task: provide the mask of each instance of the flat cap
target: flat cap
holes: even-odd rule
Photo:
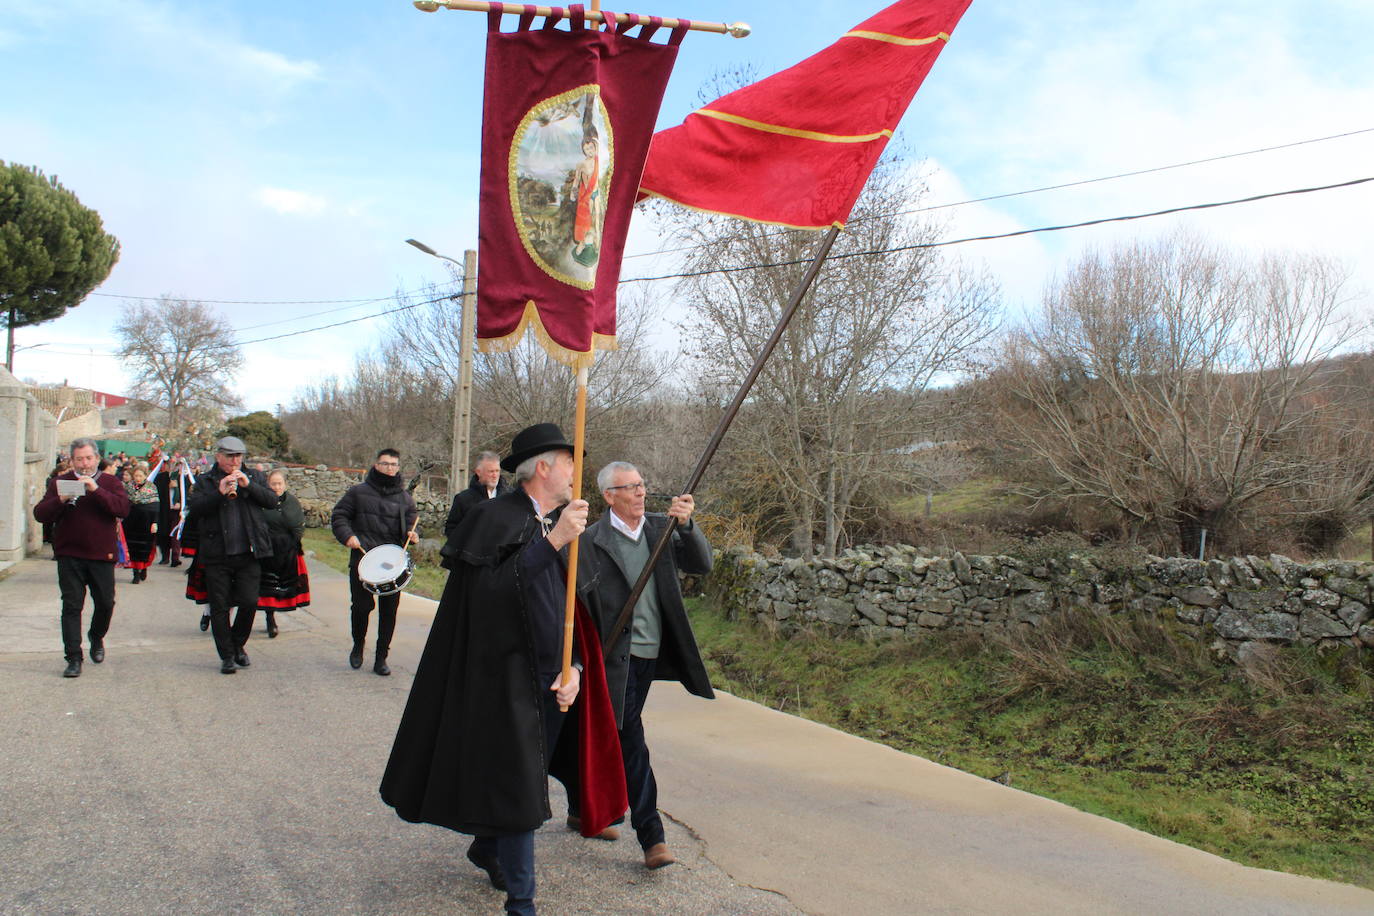
[[[245,454],[247,450],[245,444],[240,438],[232,436],[227,436],[218,440],[216,444],[216,451],[221,453],[230,454]]]

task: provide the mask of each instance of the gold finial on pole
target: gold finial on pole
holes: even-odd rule
[[[523,4],[501,2],[501,0],[413,0],[414,7],[423,12],[434,12],[441,8],[458,11],[490,12],[494,10],[505,14],[518,15],[532,9],[535,16],[549,16],[554,8],[547,6],[529,7]],[[739,22],[731,24],[689,21],[689,30],[729,35],[736,38],[745,38],[753,31],[747,23]],[[586,18],[594,22],[603,22],[606,15],[613,15],[618,22],[629,22],[632,15],[623,13],[605,14],[599,9],[599,0],[594,0],[591,9],[587,11]],[[663,18],[662,26],[669,29],[677,28],[683,21],[675,18]],[[641,15],[639,21],[647,21],[650,17]]]

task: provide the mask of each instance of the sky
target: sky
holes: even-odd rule
[[[114,326],[127,304],[167,294],[211,303],[234,326],[248,365],[234,386],[248,410],[288,408],[300,387],[350,373],[355,355],[375,346],[387,323],[383,314],[393,293],[447,280],[447,265],[403,244],[411,236],[456,259],[475,246],[485,16],[463,12],[421,13],[406,0],[332,0],[327,5],[235,0],[212,4],[105,0],[62,5],[0,0],[0,160],[40,167],[96,210],[123,247],[120,261],[102,287],[61,319],[17,331],[16,376],[122,393],[131,384],[115,356]],[[1374,5],[1365,0],[1020,0],[974,0],[898,130],[895,142],[926,163],[932,205],[952,238],[999,233],[1374,177]],[[1038,303],[1043,287],[1089,249],[1186,228],[1240,252],[1297,251],[1333,255],[1350,269],[1349,308],[1356,317],[1374,317],[1374,183],[1172,217],[951,247],[946,251],[986,268],[1000,281],[1011,321]],[[658,122],[668,128],[696,107],[699,88],[712,74],[747,64],[762,76],[786,68],[827,45],[884,5],[880,0],[675,0],[680,6],[631,11],[752,25],[746,40],[693,32],[684,43]],[[635,219],[621,277],[650,275],[673,265],[646,218]],[[1340,135],[1349,136],[1140,176],[959,206],[943,205]],[[672,347],[677,307],[666,290],[654,334],[659,346]],[[270,341],[250,342],[343,321],[352,323]]]

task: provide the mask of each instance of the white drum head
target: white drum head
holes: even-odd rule
[[[408,572],[410,565],[410,559],[406,550],[398,545],[385,544],[374,548],[366,553],[358,564],[358,578],[364,583],[376,586],[383,586],[394,582]]]

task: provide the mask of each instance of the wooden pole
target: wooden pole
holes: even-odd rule
[[[531,9],[535,16],[548,17],[554,9],[547,6],[529,6],[517,3],[493,2],[486,0],[413,0],[413,5],[423,12],[434,12],[441,8],[458,11],[490,12],[497,9],[504,14],[519,15]],[[747,23],[739,22],[731,24],[690,21],[686,24],[689,30],[724,34],[739,38],[747,37],[752,31]],[[591,10],[587,11],[587,20],[594,22],[604,22],[605,17],[600,11],[598,2],[593,2]],[[675,30],[682,22],[674,18],[666,18],[661,21],[664,28]],[[614,13],[614,18],[619,22],[630,22],[632,14]],[[646,22],[651,18],[646,15],[639,15],[639,22]]]
[[[562,672],[561,685],[567,685],[571,676],[579,544],[580,538],[574,538],[569,545],[565,609],[565,617],[562,647]],[[572,500],[582,499],[583,456],[585,436],[588,369],[582,368],[577,371],[577,387],[573,459]],[[566,713],[568,707],[560,705],[560,709]]]
[[[724,413],[682,492],[691,494],[699,484],[709,464],[766,362],[773,352],[828,255],[839,232],[839,227],[832,227],[824,237],[806,272],[797,284],[770,337],[756,358],[733,400]],[[614,625],[603,638],[603,652],[609,653],[619,634],[628,626],[637,603],[660,558],[676,529],[677,519],[670,517],[667,526],[657,542]]]
[[[451,463],[449,477],[450,499],[467,487],[468,463],[470,448],[472,371],[474,354],[473,342],[475,330],[476,292],[476,251],[465,250],[463,263],[464,275],[460,322],[460,362],[453,407]]]

